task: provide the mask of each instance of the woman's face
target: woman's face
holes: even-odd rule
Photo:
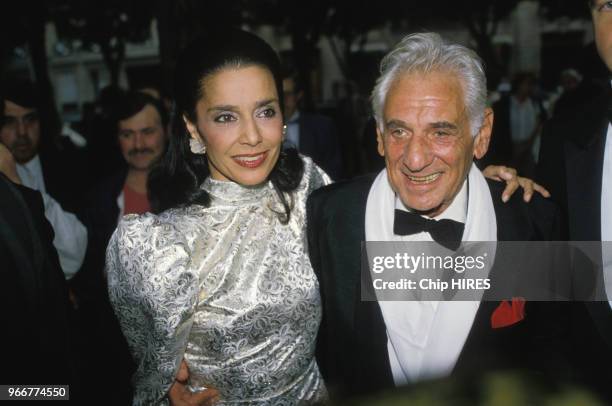
[[[276,163],[281,149],[283,120],[279,104],[279,98],[273,77],[269,70],[259,66],[249,66],[238,68],[227,68],[206,77],[202,83],[203,96],[196,105],[197,124],[185,119],[190,136],[202,141],[206,147],[206,151],[211,177],[217,180],[228,180],[244,185],[256,185],[265,181]]]

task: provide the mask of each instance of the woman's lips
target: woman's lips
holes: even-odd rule
[[[249,154],[237,155],[232,157],[237,164],[244,167],[249,168],[256,168],[260,166],[266,160],[268,152],[267,151],[257,154]]]

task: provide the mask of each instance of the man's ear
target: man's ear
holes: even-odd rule
[[[376,124],[377,142],[377,149],[380,156],[384,157],[385,155],[385,151],[384,147],[383,136],[379,128],[378,124]]]
[[[184,114],[182,117],[186,126],[187,129],[191,137],[192,138],[196,140],[200,141],[200,137],[197,129],[195,124],[190,121]]]
[[[494,114],[492,108],[486,108],[482,125],[474,141],[474,157],[477,159],[481,159],[485,155],[488,150],[490,142],[493,124]]]

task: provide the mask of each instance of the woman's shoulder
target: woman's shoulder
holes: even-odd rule
[[[184,229],[181,225],[185,216],[185,209],[171,209],[159,214],[146,213],[137,215],[131,214],[124,216],[119,223],[109,243],[107,250],[107,262],[111,255],[115,255],[126,260],[138,259],[140,263],[154,263],[162,256],[172,253],[176,255],[180,252],[186,253],[187,247]]]
[[[116,233],[122,238],[139,239],[146,240],[157,234],[162,234],[168,236],[172,236],[178,234],[176,223],[182,216],[183,209],[170,209],[158,214],[148,213],[138,214],[129,214],[122,217],[117,226]]]
[[[332,183],[331,179],[310,157],[300,154],[300,158],[301,158],[304,164],[304,173],[302,179],[300,183],[299,189],[307,192],[308,194],[317,189],[328,184]]]

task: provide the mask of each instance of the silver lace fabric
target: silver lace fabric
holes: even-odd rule
[[[305,174],[297,191],[293,193],[293,207],[289,224],[282,225],[276,213],[283,210],[271,184],[251,188],[232,183],[207,179],[202,187],[210,193],[213,201],[208,209],[198,206],[170,210],[157,216],[151,214],[125,216],[111,240],[107,252],[108,285],[111,302],[138,366],[134,377],[135,405],[167,404],[166,396],[183,356],[188,363],[192,388],[213,386],[221,392],[222,404],[285,405],[311,404],[325,399],[326,391],[314,358],[315,340],[321,317],[321,306],[317,281],[308,259],[305,241],[305,201],[311,191],[329,182],[329,178],[308,159],[304,158]]]

